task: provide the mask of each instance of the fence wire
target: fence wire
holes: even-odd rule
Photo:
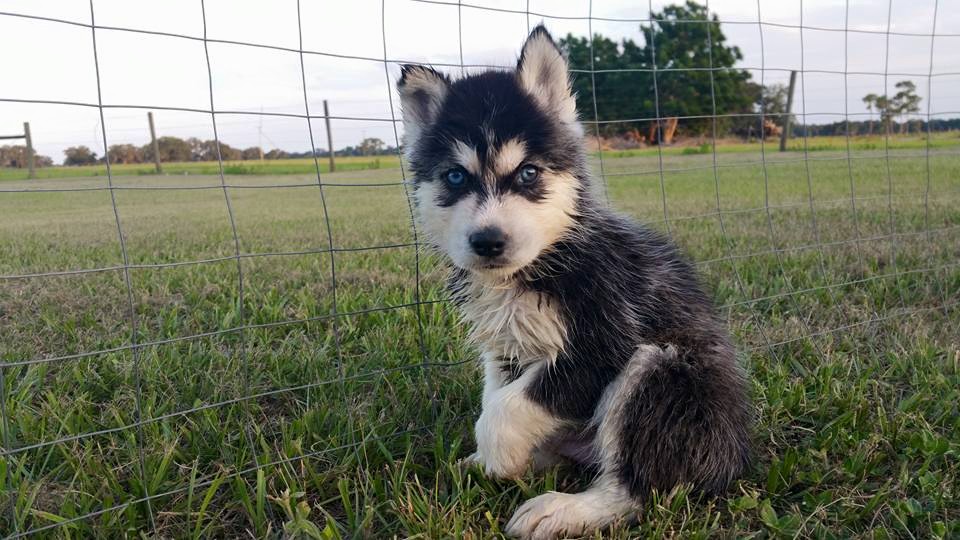
[[[99,140],[105,151],[106,185],[91,186],[0,185],[0,197],[108,193],[121,264],[0,273],[0,286],[18,287],[44,280],[119,274],[124,285],[124,316],[129,334],[122,340],[99,339],[88,350],[49,350],[29,355],[29,344],[5,344],[0,369],[3,459],[7,476],[4,531],[10,539],[48,533],[133,508],[143,520],[137,528],[162,535],[162,505],[230,479],[247,479],[278,467],[311,460],[324,464],[331,454],[350,453],[359,464],[366,445],[432,433],[465,423],[471,411],[445,415],[440,378],[472,361],[469,354],[451,353],[435,344],[431,329],[450,308],[446,300],[427,293],[436,279],[415,223],[410,180],[404,168],[394,89],[398,64],[417,62],[390,55],[388,0],[379,1],[382,58],[305,48],[302,3],[296,0],[297,47],[210,37],[206,2],[198,0],[203,32],[194,34],[98,24],[94,0],[89,1],[89,21],[0,10],[0,26],[12,19],[90,30],[97,102],[0,95],[0,104],[92,109],[99,115]],[[639,217],[650,226],[663,228],[686,247],[696,246],[697,238],[686,226],[704,226],[719,233],[719,247],[697,260],[698,268],[734,291],[718,307],[722,313],[745,320],[743,355],[763,354],[782,362],[797,342],[807,343],[822,361],[831,353],[820,339],[889,321],[939,311],[949,316],[958,303],[949,281],[960,260],[904,267],[902,253],[922,240],[931,252],[943,248],[938,238],[955,238],[960,224],[937,224],[930,211],[937,197],[959,197],[960,189],[934,191],[932,159],[957,153],[931,148],[933,118],[960,116],[960,111],[932,109],[934,79],[960,76],[960,72],[934,70],[936,38],[960,38],[960,33],[937,33],[938,2],[934,2],[930,33],[894,30],[894,0],[888,1],[884,30],[851,28],[849,0],[840,27],[805,25],[803,0],[798,6],[799,24],[765,21],[759,0],[754,20],[670,20],[675,24],[706,25],[708,65],[695,67],[657,66],[656,42],[651,44],[650,68],[597,66],[594,23],[659,24],[652,0],[633,17],[596,16],[594,0],[586,0],[583,16],[531,10],[529,0],[520,9],[436,0],[389,0],[456,10],[459,62],[431,62],[435,66],[464,73],[512,66],[465,62],[463,25],[479,11],[524,17],[528,31],[536,22],[584,21],[589,36],[589,66],[571,66],[574,77],[588,77],[593,97],[590,109],[579,112],[597,144],[595,165],[604,197],[612,206],[631,203],[620,194],[627,186],[653,177],[659,198],[656,211]],[[14,427],[12,402],[31,369],[69,369],[84,360],[130,358],[133,420],[121,419],[113,426],[77,432],[66,422],[50,437],[35,438]],[[107,111],[148,110],[208,115],[216,147],[217,183],[208,185],[171,185],[146,178],[125,186],[110,160]],[[104,31],[202,43],[208,107],[105,102],[97,39]],[[135,262],[118,197],[131,192],[204,192],[220,190],[229,226],[230,254],[155,262]],[[161,337],[144,335],[135,271],[213,268],[222,263],[233,265],[236,284],[235,318],[227,327]],[[95,508],[74,508],[51,520],[52,509],[24,501],[26,483],[56,459],[56,447],[72,442],[89,453],[93,440],[110,434],[132,441],[135,456],[126,500],[106,502]],[[799,73],[799,155],[774,158],[761,135],[758,159],[724,160],[719,151],[721,121],[754,120],[763,135],[766,121],[774,117],[761,96],[758,112],[719,112],[715,77],[735,70],[756,73],[763,88],[767,74]],[[308,178],[279,183],[243,182],[229,175],[221,150],[218,119],[234,116],[304,120],[313,170]],[[146,414],[144,366],[150,352],[166,345],[189,345],[214,338],[226,338],[226,358],[239,361],[240,379],[232,395],[218,396],[159,414]],[[166,490],[150,475],[155,448],[148,448],[145,430],[172,420],[185,423],[202,414],[229,410],[239,405],[244,452],[214,474],[188,481],[179,470],[180,485]],[[852,144],[851,119],[874,118],[875,114],[849,111],[850,76],[880,76],[887,92],[890,77],[913,77],[926,80],[926,137],[922,152],[891,152],[890,131],[884,132],[882,154],[857,155]],[[303,112],[258,112],[217,107],[211,44],[297,54]],[[245,248],[232,197],[242,190],[303,190],[303,196],[319,198],[324,245],[309,249],[252,251]],[[311,256],[326,263],[314,278],[328,282],[329,308],[325,313],[261,320],[248,310],[252,263]],[[363,178],[358,183],[322,170],[313,122],[332,120],[378,123],[389,126],[400,164],[393,179]],[[383,66],[385,116],[314,114],[306,59],[314,56]],[[335,236],[331,188],[401,189],[410,240],[357,246],[340,245]],[[254,385],[256,331],[306,332],[322,323],[334,372],[318,380],[305,368],[297,385]],[[630,162],[621,170],[613,151],[603,147],[602,132],[608,126],[654,123],[658,141],[663,141],[663,120],[708,121],[705,159],[675,166],[658,143],[654,161]],[[305,416],[317,411],[316,392],[336,392],[345,409],[347,441],[296,451],[264,449],[282,428],[270,432],[268,407],[284,396],[304,396]],[[410,278],[411,301],[353,308],[338,295],[356,277],[339,265],[345,257],[366,254],[387,257],[412,251]],[[421,403],[407,403],[410,408],[430,408],[424,425],[403,425],[385,432],[364,424],[351,392],[364,382],[373,393],[396,378],[418,375],[426,388]],[[360,339],[351,328],[357,319],[409,312],[402,330],[411,332],[416,350],[403,365],[354,370],[362,362],[348,340]],[[597,75],[651,73],[654,115],[605,119],[599,112],[597,95],[605,89]],[[709,114],[671,115],[661,110],[663,98],[658,78],[674,73],[704,73],[709,79]],[[757,27],[760,65],[715,66],[713,25]],[[843,70],[810,67],[805,56],[805,31],[843,34]],[[890,71],[891,36],[929,38],[929,68],[915,73]],[[842,75],[843,111],[807,111],[808,75]],[[843,149],[830,156],[813,156],[807,121],[815,117],[833,117],[845,124]],[[799,41],[799,69],[767,64],[763,33],[772,29],[796,31]],[[857,34],[884,36],[884,71],[859,70],[849,64],[849,37]],[[725,178],[738,170],[756,170],[761,180],[756,190],[763,204],[731,207],[724,193]],[[893,306],[874,304],[857,315],[841,309],[841,296],[866,292],[869,283],[890,282],[897,296]],[[816,166],[844,165],[850,196],[827,198],[816,196]],[[700,209],[684,209],[668,195],[692,174],[707,173],[706,202]],[[805,199],[780,203],[771,198],[772,174],[784,167],[797,167],[795,180],[805,188]],[[922,193],[898,191],[891,163],[923,159],[925,180]],[[886,193],[858,194],[854,166],[882,161]],[[785,240],[774,215],[807,213],[810,242]],[[876,235],[862,229],[862,206],[886,203],[884,231]],[[931,305],[916,302],[901,285],[908,278],[939,290],[940,301]],[[923,208],[923,225],[909,230],[897,217],[897,205],[919,202]],[[815,297],[843,323],[820,328],[805,297]],[[746,243],[733,230],[738,220],[753,220],[764,246]],[[820,284],[810,285],[785,261],[808,256]],[[782,301],[798,321],[786,332],[766,314]],[[745,277],[743,263],[766,260],[766,288]],[[831,238],[824,226],[824,215],[852,225],[853,236]],[[854,270],[838,272],[828,253],[855,253]],[[864,247],[889,244],[888,252],[872,255]],[[871,265],[889,266],[890,271],[870,272]],[[16,312],[3,323],[17,325]]]

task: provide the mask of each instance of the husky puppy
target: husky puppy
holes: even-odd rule
[[[709,494],[720,493],[748,467],[751,414],[745,380],[726,331],[690,264],[666,238],[611,212],[593,196],[566,58],[542,25],[527,38],[515,71],[488,71],[454,80],[426,66],[404,65],[399,83],[408,163],[413,174],[418,226],[427,241],[452,262],[450,289],[481,353],[484,378],[481,413],[475,427],[477,451],[470,459],[496,478],[514,478],[565,458],[591,465],[599,473],[588,490],[574,494],[550,492],[524,502],[505,527],[509,534],[530,539],[589,533],[618,520],[631,520],[654,488],[663,492],[682,484]]]

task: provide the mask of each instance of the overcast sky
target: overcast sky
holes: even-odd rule
[[[385,0],[385,26],[381,0],[301,0],[303,49],[318,53],[303,56],[310,114],[322,114],[322,100],[329,100],[332,115],[390,120],[389,94],[400,67],[392,61],[384,73],[384,38],[388,60],[459,64],[461,44],[464,64],[512,65],[530,25],[543,21],[555,35],[588,35],[590,0],[469,0],[470,6],[410,0]],[[904,78],[916,82],[924,111],[940,117],[960,117],[960,0],[892,0],[891,31],[926,35],[890,35],[888,59],[886,55],[888,0],[849,0],[847,56],[844,49],[845,1],[836,0],[759,0],[762,35],[756,0],[711,0],[710,9],[720,17],[728,42],[743,49],[741,67],[751,69],[755,81],[786,82],[789,70],[801,68],[801,31],[777,25],[799,25],[803,8],[803,25],[826,30],[804,29],[804,68],[810,70],[859,72],[847,76],[847,108],[851,114],[866,112],[860,98],[868,92],[884,93],[884,66],[889,61],[888,89]],[[21,99],[97,104],[98,98],[90,27],[0,14],[0,135],[21,133],[23,121],[30,121],[37,150],[60,163],[64,147],[84,144],[103,154],[98,108],[79,105],[21,104],[2,100]],[[210,110],[210,91],[204,47],[200,40],[98,28],[96,32],[103,104]],[[301,114],[305,113],[299,53],[233,44],[209,43],[215,110]],[[206,0],[207,36],[212,39],[249,42],[293,49],[299,48],[296,0]],[[204,31],[200,0],[94,0],[96,25],[172,33],[201,38]],[[220,140],[239,148],[261,144],[266,149],[309,150],[310,142],[305,119],[236,114],[217,114]],[[805,73],[805,94],[797,94],[795,112],[806,108],[808,123],[833,122],[845,112],[843,74]],[[0,12],[55,18],[90,25],[91,17],[88,0],[0,0]],[[106,108],[107,143],[145,144],[148,139],[146,108]],[[208,113],[155,110],[158,135],[212,138],[212,122]],[[334,120],[333,137],[337,149],[373,135],[395,145],[392,121]],[[610,19],[647,19],[650,5],[633,0],[594,0],[592,16]],[[628,37],[642,42],[636,22],[592,20],[594,32],[618,39]],[[321,148],[327,146],[322,120],[314,120],[315,143]],[[501,8],[519,13],[488,11],[474,6]],[[671,2],[653,1],[654,12]],[[928,73],[932,70],[932,92],[928,92]],[[932,63],[930,34],[935,32]],[[458,74],[460,67],[443,68]]]

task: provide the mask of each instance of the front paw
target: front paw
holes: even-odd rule
[[[476,466],[483,468],[483,461],[478,451],[473,453],[466,457],[460,459],[457,463],[458,466],[465,469],[470,468]]]
[[[481,465],[486,475],[491,477],[503,479],[514,479],[522,476],[529,464],[533,445],[529,440],[508,425],[498,424],[492,421],[490,416],[482,414],[476,425],[477,451],[466,460]]]
[[[533,540],[552,540],[566,534],[579,536],[584,530],[583,524],[577,523],[576,508],[571,508],[572,502],[576,500],[574,496],[562,493],[550,492],[528,500],[519,507],[506,526],[505,531],[511,537]]]

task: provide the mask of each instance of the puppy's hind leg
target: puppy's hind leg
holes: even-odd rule
[[[721,343],[696,352],[679,354],[672,346],[664,349],[651,345],[641,346],[620,375],[606,390],[594,416],[597,433],[594,443],[601,470],[597,479],[586,491],[576,494],[548,493],[527,501],[517,511],[506,527],[509,534],[526,538],[543,539],[591,532],[617,521],[633,518],[653,488],[665,492],[682,483],[708,493],[718,493],[747,467],[750,417],[742,376],[728,347]]]
[[[730,483],[745,472],[749,464],[752,414],[747,394],[744,374],[737,364],[733,349],[722,338],[675,349],[672,345],[649,357],[651,361],[637,371],[622,395],[624,400],[607,415],[616,429],[604,442],[616,454],[615,469],[620,483],[626,486],[634,497],[645,497],[654,488],[664,493],[681,484],[689,486],[695,491],[711,495],[723,493]],[[641,347],[633,361],[641,358],[645,347]]]

